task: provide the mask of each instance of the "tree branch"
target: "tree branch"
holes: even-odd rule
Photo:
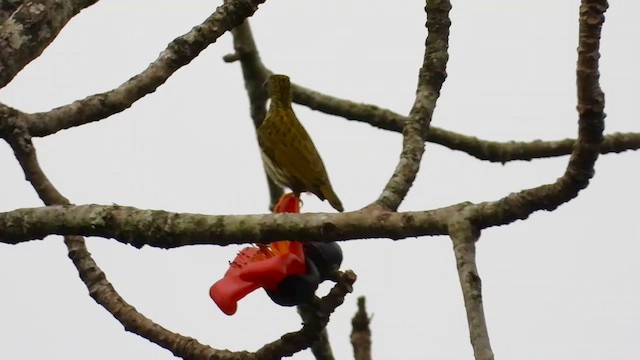
[[[16,2],[10,0],[6,5],[8,11],[13,10],[9,17],[0,22],[0,89],[5,86],[29,63],[40,55],[48,45],[52,42],[69,20],[85,8],[94,4],[98,0],[63,1],[34,0],[24,1],[16,7]],[[0,15],[4,17],[8,13],[4,12]]]
[[[369,326],[370,322],[370,318],[366,310],[365,301],[365,297],[362,296],[357,299],[358,310],[352,319],[352,330],[350,338],[354,353],[354,360],[371,360],[371,331]]]
[[[70,204],[69,200],[65,197],[56,189],[42,170],[37,159],[36,151],[25,125],[21,118],[15,117],[7,120],[6,127],[13,129],[7,132],[4,138],[12,148],[15,156],[24,172],[26,180],[31,184],[38,195],[46,205],[66,205]]]
[[[83,238],[79,236],[65,236],[64,241],[68,249],[68,255],[76,267],[80,277],[85,284],[91,297],[108,311],[124,326],[126,330],[137,334],[183,358],[193,358],[229,360],[238,358],[233,353],[225,350],[217,350],[205,345],[201,344],[194,339],[172,332],[157,324],[140,313],[120,296],[108,280],[87,249]],[[16,157],[24,171],[26,179],[30,182],[43,202],[48,205],[55,204],[69,204],[69,200],[62,195],[52,184],[41,169],[37,159],[36,151],[24,126],[17,126],[7,139]],[[206,354],[206,357],[199,354]]]
[[[344,302],[345,296],[353,290],[352,286],[357,278],[355,273],[350,270],[348,270],[343,273],[339,272],[335,275],[336,284],[327,296],[306,305],[315,308],[314,315],[305,321],[302,329],[296,332],[283,335],[280,339],[264,346],[255,353],[255,359],[263,360],[278,359],[285,357],[291,356],[296,353],[311,346],[318,338],[327,325],[331,314],[339,306]]]
[[[235,59],[240,61],[246,90],[248,95],[250,106],[250,113],[256,130],[260,125],[266,116],[266,105],[268,97],[263,86],[270,72],[266,69],[261,61],[251,30],[248,19],[243,22],[243,23],[232,30],[234,48],[235,52],[234,55]],[[269,177],[265,170],[265,174],[270,194],[270,201],[269,210],[273,208],[283,193],[283,189],[279,186]]]
[[[402,212],[362,211],[346,213],[323,213],[243,215],[210,215],[175,213],[158,210],[142,210],[131,207],[91,205],[69,205],[19,209],[8,212],[0,213],[0,242],[14,244],[30,240],[41,239],[48,235],[79,235],[112,238],[139,248],[145,245],[163,248],[173,248],[182,246],[211,244],[222,245],[252,243],[268,243],[282,239],[296,239],[300,241],[319,241],[326,242],[366,238],[384,238],[399,239],[418,236],[447,234],[447,220],[461,209],[461,205],[420,212]]]
[[[0,27],[5,22],[24,1],[25,0],[0,0]]]
[[[240,24],[257,10],[258,5],[266,0],[229,0],[216,9],[214,13],[202,23],[184,35],[173,40],[154,62],[149,65],[145,70],[114,89],[104,93],[96,94],[70,104],[53,109],[47,112],[32,114],[28,120],[28,127],[32,136],[39,137],[47,136],[62,130],[100,120],[129,108],[135,102],[146,95],[153,92],[161,85],[176,71],[190,62],[202,51],[227,31]]]
[[[381,206],[383,209],[395,211],[403,200],[413,183],[419,170],[421,159],[425,148],[424,143],[426,134],[428,134],[431,120],[441,88],[446,78],[446,66],[448,59],[448,43],[450,22],[449,15],[451,5],[448,0],[427,0],[425,8],[427,15],[426,26],[428,30],[428,34],[425,44],[425,50],[423,64],[419,73],[416,99],[403,129],[403,145],[399,162],[391,178],[380,196],[373,205]]]
[[[558,157],[571,154],[576,139],[552,140],[548,141],[538,140],[517,142],[513,141],[504,142],[484,140],[476,137],[457,133],[440,128],[431,126],[425,141],[441,145],[450,149],[466,153],[481,160],[503,163],[519,160],[527,161],[540,158]],[[296,103],[327,114],[343,117],[348,120],[363,122],[378,128],[402,133],[407,117],[386,109],[371,104],[359,103],[335,97],[292,83],[293,99]],[[600,148],[600,154],[615,153],[640,149],[640,133],[614,133],[605,136]],[[256,77],[266,78],[271,71],[264,66],[259,57],[255,42],[249,32],[244,32],[241,41],[245,44],[253,44],[249,47],[242,47],[248,52],[256,54],[250,60],[242,62],[243,67],[248,66],[247,70],[253,72]],[[240,55],[235,53],[224,57],[225,61],[232,62],[240,60]],[[252,116],[255,122],[258,117]]]
[[[254,123],[255,128],[259,127],[266,115],[266,105],[268,96],[263,86],[271,72],[266,69],[263,64],[256,46],[248,20],[247,20],[232,30],[235,60],[239,60],[242,70],[244,80],[245,88],[249,97],[251,117]]]
[[[123,325],[125,330],[138,335],[172,352],[175,356],[185,359],[201,359],[232,360],[243,359],[238,354],[227,350],[219,350],[203,344],[192,338],[170,331],[139,312],[119,295],[97,264],[92,258],[85,244],[84,238],[77,236],[65,236],[64,240],[68,250],[68,255],[76,267],[81,278],[87,287],[90,296],[110,313]]]
[[[474,228],[467,220],[460,217],[454,217],[449,225],[449,232],[452,240],[458,273],[463,295],[469,328],[471,342],[473,347],[476,360],[493,360],[494,358],[489,339],[482,302],[482,291],[481,280],[478,274],[476,263],[475,243],[478,239],[480,235],[480,231]]]
[[[580,9],[580,17],[577,73],[578,105],[579,120],[578,139],[575,144],[565,172],[556,182],[525,190],[511,194],[497,201],[483,203],[468,207],[469,219],[476,226],[480,228],[506,224],[519,219],[526,219],[533,211],[544,210],[550,211],[576,197],[581,190],[587,187],[594,174],[594,166],[600,151],[605,116],[604,111],[605,99],[599,85],[599,76],[598,61],[600,57],[599,48],[601,28],[604,21],[604,13],[608,6],[606,0],[583,0]]]
[[[311,344],[310,349],[316,360],[335,360],[331,346],[327,329],[326,330],[326,326],[320,333],[315,341]],[[316,316],[315,309],[307,304],[302,304],[297,306],[298,313],[302,319],[304,324],[312,320]]]
[[[548,141],[538,140],[522,142],[511,141],[507,142],[490,141],[462,134],[431,126],[426,138],[427,142],[438,144],[453,150],[461,151],[479,159],[494,162],[504,163],[517,160],[527,161],[540,158],[558,157],[571,154],[576,139],[568,139]],[[364,122],[381,129],[397,132],[402,132],[408,118],[392,111],[369,104],[358,103],[330,96],[292,83],[294,102],[318,111],[356,121]],[[600,149],[600,154],[615,153],[640,149],[640,133],[614,133],[605,136]]]

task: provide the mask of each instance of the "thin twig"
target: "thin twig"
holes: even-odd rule
[[[336,279],[337,283],[327,295],[321,299],[317,299],[307,306],[315,308],[315,314],[307,320],[300,331],[283,335],[280,339],[264,346],[255,353],[255,359],[263,360],[272,359],[279,359],[283,357],[290,356],[301,350],[306,349],[316,342],[322,331],[328,323],[331,313],[344,302],[344,299],[347,294],[352,292],[352,287],[357,278],[355,272],[348,270],[343,273],[339,273]]]
[[[379,197],[372,205],[379,206],[386,210],[395,211],[403,200],[413,183],[419,170],[421,160],[425,147],[424,142],[429,130],[431,120],[441,88],[446,78],[446,65],[449,57],[448,52],[449,29],[451,24],[449,17],[451,6],[449,0],[427,0],[425,8],[427,15],[426,26],[428,30],[428,35],[426,39],[423,63],[418,76],[418,84],[415,101],[403,129],[403,144],[399,162],[393,174]]]
[[[352,320],[352,330],[350,338],[354,353],[354,360],[371,360],[371,331],[369,325],[371,320],[366,310],[365,301],[365,296],[360,296],[357,301],[358,309]]]

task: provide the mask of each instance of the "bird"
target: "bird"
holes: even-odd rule
[[[292,96],[290,79],[287,75],[273,74],[266,80],[266,88],[270,101],[269,107],[264,120],[257,129],[257,137],[265,169],[270,178],[277,184],[290,189],[298,199],[301,192],[310,192],[314,194],[321,200],[327,200],[333,208],[340,212],[344,211],[342,204],[332,187],[323,162],[316,148],[309,135],[297,118],[292,108]]]

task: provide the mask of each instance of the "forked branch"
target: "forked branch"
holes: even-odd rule
[[[425,147],[424,142],[429,130],[432,117],[441,88],[446,78],[446,65],[449,57],[448,52],[449,30],[451,23],[449,16],[451,5],[448,0],[427,0],[425,10],[427,17],[426,25],[428,32],[425,44],[425,50],[422,67],[419,72],[415,101],[403,129],[403,143],[399,161],[395,170],[380,196],[372,205],[379,206],[386,210],[395,211],[403,200],[416,178]]]
[[[157,324],[140,313],[120,296],[108,280],[87,249],[83,237],[74,235],[63,238],[68,250],[68,255],[78,271],[80,277],[88,289],[90,296],[116,318],[127,330],[139,335],[183,358],[204,358],[195,355],[206,353],[211,356],[206,358],[225,360],[235,359],[234,354],[225,350],[217,350],[201,344],[194,339],[172,332]],[[44,203],[48,205],[69,205],[69,200],[62,195],[52,184],[42,170],[38,162],[35,148],[28,133],[24,127],[16,127],[6,139],[12,148],[16,157],[24,172],[26,178],[31,184]]]
[[[88,97],[46,112],[33,114],[28,119],[28,128],[31,135],[35,137],[41,137],[53,134],[61,130],[101,120],[128,108],[139,99],[153,92],[169,78],[176,71],[189,63],[208,46],[214,42],[223,34],[243,22],[245,18],[250,17],[265,0],[228,0],[201,24],[196,26],[192,30],[169,43],[166,49],[160,53],[159,57],[143,71],[114,89],[103,93],[92,95]]]
[[[482,229],[492,226],[507,224],[519,219],[525,219],[533,212],[541,210],[552,210],[576,197],[581,190],[587,187],[594,174],[594,166],[600,152],[600,146],[603,139],[605,97],[599,85],[599,50],[601,30],[604,20],[604,13],[608,7],[607,0],[583,0],[580,7],[579,24],[579,36],[577,70],[578,112],[579,116],[578,127],[578,138],[574,146],[565,172],[556,182],[525,190],[511,194],[497,201],[481,203],[468,208],[469,219],[476,226]]]

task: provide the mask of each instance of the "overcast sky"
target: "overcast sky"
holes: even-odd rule
[[[593,182],[578,198],[551,213],[536,213],[528,220],[484,231],[478,245],[478,264],[483,283],[486,317],[494,351],[498,359],[637,359],[640,355],[640,283],[637,278],[640,249],[638,152],[601,156]],[[34,140],[43,168],[57,188],[74,203],[118,204],[151,209],[210,214],[247,214],[267,212],[268,194],[239,64],[224,64],[222,56],[232,51],[231,34],[226,34],[154,93],[137,102],[132,108],[102,121]],[[551,140],[576,136],[575,73],[579,0],[495,1],[460,0],[453,3],[448,74],[432,125],[490,140]],[[423,1],[313,1],[279,0],[265,3],[250,21],[265,64],[275,72],[288,74],[294,82],[336,96],[371,103],[405,114],[412,106],[426,33]],[[465,313],[450,240],[445,237],[425,237],[396,241],[383,239],[344,242],[345,266],[359,275],[354,292],[335,313],[328,328],[337,359],[352,358],[349,337],[357,296],[365,295],[372,317],[373,354],[375,359],[472,359]],[[5,359],[172,359],[173,354],[125,330],[112,316],[92,300],[68,258],[60,236],[13,246],[0,244],[0,358]],[[0,92],[0,101],[27,112],[44,111],[114,87],[143,70],[170,41],[203,21],[221,1],[103,0],[74,18],[46,51]],[[278,307],[258,290],[240,302],[237,314],[226,317],[207,296],[210,285],[222,276],[240,246],[204,246],[167,250],[146,247],[140,250],[108,239],[89,238],[88,247],[119,293],[141,312],[167,328],[220,349],[253,350],[301,326],[295,308]],[[429,144],[416,181],[400,210],[424,210],[464,201],[495,200],[511,192],[553,181],[563,173],[568,157],[503,164],[483,163],[465,154]],[[395,167],[401,147],[400,135],[295,106],[296,111],[323,158],[334,187],[347,210],[356,210],[376,199]],[[613,1],[603,29],[601,79],[607,102],[606,132],[639,132],[638,111],[640,4],[632,0]],[[41,205],[6,144],[0,145],[0,211]],[[327,203],[305,195],[303,212],[334,212]],[[296,354],[294,359],[312,359],[309,351]]]

